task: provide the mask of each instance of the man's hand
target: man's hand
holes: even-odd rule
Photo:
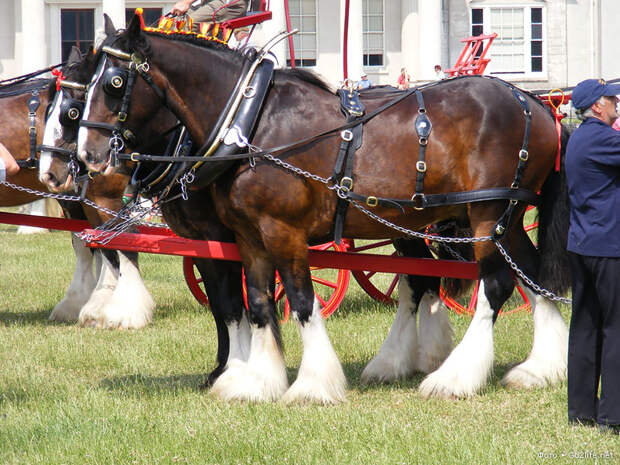
[[[192,4],[196,0],[180,0],[171,8],[171,13],[177,16],[184,15],[189,9]]]
[[[1,177],[5,172],[7,176],[16,174],[20,170],[19,166],[11,154],[1,142],[0,145],[0,161],[3,163],[0,163],[0,168],[4,173],[0,174]]]

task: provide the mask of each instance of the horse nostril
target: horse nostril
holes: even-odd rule
[[[94,162],[94,158],[93,154],[89,151],[84,151],[86,152],[82,152],[81,157],[84,162],[88,164],[92,163]]]

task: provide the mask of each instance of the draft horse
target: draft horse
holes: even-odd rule
[[[274,72],[255,127],[250,131],[230,130],[223,135],[225,145],[238,144],[251,137],[254,147],[275,147],[269,156],[261,152],[252,163],[236,163],[227,170],[206,162],[204,173],[194,164],[195,172],[209,180],[207,191],[220,220],[233,231],[245,267],[252,334],[249,359],[230,363],[211,390],[226,399],[338,402],[345,398],[346,379],[314,300],[307,255],[307,245],[330,239],[339,194],[348,196],[331,176],[341,141],[338,129],[345,127],[333,91],[307,71],[280,70]],[[352,165],[355,184],[343,236],[366,239],[403,237],[404,231],[388,227],[386,220],[414,232],[434,223],[455,218],[469,223],[475,237],[494,237],[508,251],[525,274],[539,280],[540,257],[521,226],[527,200],[535,203],[534,195],[553,174],[558,138],[552,115],[534,98],[497,79],[471,77],[451,80],[403,93],[399,98],[367,99],[362,144]],[[201,41],[188,34],[164,36],[143,30],[135,16],[127,29],[103,54],[90,83],[77,141],[77,153],[91,170],[113,172],[118,153],[110,149],[110,140],[120,128],[129,128],[138,136],[156,123],[153,116],[165,105],[184,123],[195,143],[208,149],[212,131],[221,127],[222,113],[251,58],[214,42]],[[423,381],[419,389],[426,395],[471,396],[483,386],[493,366],[493,324],[500,308],[515,288],[512,272],[492,241],[479,241],[473,246],[480,271],[481,286],[476,313],[465,336],[440,367]],[[506,382],[515,385],[541,385],[561,379],[566,368],[567,327],[554,303],[527,289],[534,310],[535,332],[533,348],[527,360],[507,373]],[[303,341],[303,357],[295,382],[289,388],[273,300],[274,270],[278,269]],[[108,81],[112,75],[135,72],[136,80],[116,96],[110,94]],[[418,113],[425,113],[432,123],[432,134],[423,140],[413,127]],[[557,239],[546,235],[540,246],[543,261],[553,260],[562,247],[551,247]],[[554,221],[554,205],[539,212],[544,225]],[[543,196],[558,203],[566,200],[556,192],[544,189]],[[423,204],[447,193],[453,193],[448,203]],[[241,87],[241,98],[252,99],[256,90]],[[118,122],[119,108],[127,109],[127,121]],[[377,222],[362,211],[362,206],[382,220]],[[522,197],[513,197],[511,183]],[[464,192],[476,192],[475,199]]]
[[[394,326],[379,353],[363,372],[366,379],[389,381],[407,376],[417,371],[428,373],[437,367],[448,355],[452,347],[452,331],[446,314],[440,311],[438,292],[440,280],[433,277],[401,276],[399,307]],[[218,365],[207,377],[207,387],[223,372],[228,362],[237,359],[247,361],[250,336],[247,319],[242,311],[240,267],[237,263],[198,259],[196,263],[205,284],[218,334]],[[70,187],[73,182],[70,166],[75,163],[73,150],[68,149],[75,139],[75,122],[66,116],[83,98],[85,83],[62,81],[62,88],[51,104],[42,149],[40,178],[46,182],[52,190],[62,190]],[[174,182],[168,197],[160,196],[161,209],[168,224],[178,235],[195,239],[234,241],[234,235],[219,221],[209,195],[192,195],[186,200],[179,199],[179,187]],[[168,186],[161,176],[170,169],[165,166],[135,167],[132,183],[139,183],[145,195],[162,194],[160,188]],[[399,239],[394,244],[403,255],[432,257],[424,241]],[[152,149],[163,150],[164,141],[157,133],[169,128],[177,119],[165,108],[164,115],[158,121],[162,124],[143,139],[156,141]],[[98,57],[89,55],[81,66],[81,76],[94,71],[92,64]],[[108,37],[101,46],[114,39],[115,31],[106,15],[106,29]],[[458,281],[447,283],[455,294],[463,288],[463,283]],[[142,179],[159,179],[163,182],[146,182]],[[420,334],[419,338],[416,317],[419,313]],[[143,172],[148,174],[142,178],[136,175]]]
[[[81,240],[72,236],[72,243],[76,258],[76,266],[72,280],[62,300],[56,304],[49,317],[53,321],[71,322],[78,321],[81,325],[111,328],[140,328],[151,322],[154,303],[141,279],[137,265],[137,254],[128,254],[111,250],[94,253],[83,245]],[[21,165],[21,170],[7,181],[13,184],[40,192],[51,190],[46,183],[38,179],[38,144],[42,141],[47,110],[56,92],[56,78],[41,78],[0,86],[0,139]],[[106,180],[100,179],[91,181],[84,197],[110,210],[117,210],[122,206],[116,189],[124,176],[116,175]],[[67,218],[86,219],[94,226],[100,225],[112,216],[88,205],[70,201],[59,201]],[[4,185],[0,187],[0,206],[20,205],[39,199],[36,195]],[[61,71],[74,80],[81,71],[78,65],[83,59],[76,48]],[[74,124],[73,133],[77,128],[77,120],[66,119]]]

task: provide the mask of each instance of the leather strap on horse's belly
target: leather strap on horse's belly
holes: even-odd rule
[[[450,205],[464,204],[468,203],[485,201],[500,200],[513,200],[522,202],[533,205],[538,205],[539,201],[539,196],[530,190],[519,188],[514,189],[501,187],[492,188],[469,191],[434,194],[425,194],[421,200],[423,208]],[[377,206],[393,208],[403,208],[410,207],[414,208],[419,206],[419,202],[411,200],[385,198],[370,196],[366,196],[348,191],[347,198],[354,201],[362,202],[371,207]]]

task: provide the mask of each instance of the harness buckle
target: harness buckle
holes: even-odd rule
[[[118,115],[118,121],[121,122],[125,122],[127,118],[127,113],[125,112],[119,112]]]
[[[369,196],[366,200],[366,205],[370,207],[375,207],[378,205],[378,201],[377,197],[373,196]]]
[[[423,210],[424,208],[424,201],[425,197],[423,193],[415,193],[412,197],[411,199],[414,203],[414,207],[412,207],[416,210]]]
[[[134,162],[138,162],[138,160],[133,157],[136,156],[141,155],[137,152],[132,152],[130,156],[130,160]]]
[[[343,130],[341,133],[341,139],[347,142],[351,141],[353,138],[353,134],[351,130],[347,129],[348,130]]]
[[[345,193],[351,191],[353,188],[353,179],[350,177],[346,177],[346,176],[342,178],[340,182],[340,186],[341,190],[345,192]]]
[[[419,140],[419,144],[422,146],[426,146],[428,142],[428,139],[425,137],[420,137]]]
[[[522,149],[519,153],[519,159],[524,162],[525,162],[528,160],[529,156],[529,152],[526,150]]]
[[[425,173],[427,170],[427,166],[425,162],[426,161],[419,161],[417,162],[416,163],[416,170],[420,173]]]
[[[510,187],[512,189],[518,189],[519,187],[518,183],[515,181],[513,181]]]

